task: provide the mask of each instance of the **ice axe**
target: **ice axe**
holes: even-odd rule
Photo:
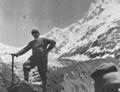
[[[14,60],[15,54],[14,53],[10,53],[12,54],[8,54],[12,56],[12,87],[14,84]],[[17,56],[16,55],[16,57],[17,57]]]
[[[15,58],[14,54],[8,54],[12,56],[12,81],[11,86],[10,86],[7,88],[9,92],[13,92],[14,86],[15,88],[14,81],[14,56]]]
[[[11,54],[12,58],[12,87],[14,83],[14,56],[15,55]]]
[[[12,82],[11,86],[12,86],[16,85],[14,83],[14,59],[15,55],[12,53],[10,54],[8,54],[12,56]]]

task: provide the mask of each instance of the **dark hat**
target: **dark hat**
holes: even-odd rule
[[[31,33],[34,34],[34,33],[38,33],[40,32],[36,29],[32,29]]]

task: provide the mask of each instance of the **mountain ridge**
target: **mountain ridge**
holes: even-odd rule
[[[42,36],[45,37],[50,38],[55,40],[57,43],[56,42],[56,46],[49,54],[50,61],[51,60],[57,60],[58,62],[73,61],[73,63],[77,61],[77,62],[82,61],[90,60],[90,59],[110,57],[116,57],[119,52],[120,41],[119,36],[120,19],[119,14],[120,16],[120,9],[119,11],[120,5],[120,1],[118,0],[94,0],[93,3],[91,3],[87,13],[85,13],[84,17],[75,23],[72,24],[62,29],[57,27],[52,28],[49,32]]]
[[[83,61],[97,58],[116,57],[116,53],[119,48],[120,43],[119,42],[119,36],[120,18],[120,9],[119,11],[120,5],[120,1],[118,0],[93,0],[95,1],[91,4],[89,9],[85,16],[77,22],[70,25],[62,29],[58,28],[54,28],[52,29],[52,33],[51,35],[51,31],[47,34],[45,36],[52,39],[56,40],[57,44],[57,45],[53,53],[55,53],[58,59],[58,61],[63,62],[71,60],[75,61]],[[86,60],[85,58],[86,56]]]

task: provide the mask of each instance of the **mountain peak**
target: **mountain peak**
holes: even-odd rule
[[[100,16],[100,14],[103,14],[105,12],[108,15],[110,12],[113,13],[113,10],[115,12],[114,10],[118,10],[119,8],[116,7],[120,7],[119,4],[120,4],[120,0],[94,0],[94,2],[90,5],[89,11],[88,10],[87,19],[91,19],[94,18],[96,16],[96,17],[99,17]],[[109,12],[108,14],[106,12]],[[111,11],[112,11],[112,12]]]

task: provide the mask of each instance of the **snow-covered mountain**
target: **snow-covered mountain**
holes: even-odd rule
[[[77,22],[63,29],[58,28],[54,28],[49,32],[46,34],[45,35],[46,37],[54,39],[57,43],[56,47],[53,52],[58,60],[59,61],[64,63],[73,63],[76,61],[83,61],[98,58],[115,57],[118,55],[120,46],[120,0],[94,0],[85,16]]]
[[[49,52],[49,60],[52,65],[56,64],[56,66],[60,66],[62,64],[56,63],[54,63],[58,61],[63,64],[69,64],[74,63],[80,61],[85,61],[87,60],[99,58],[114,57],[118,56],[120,49],[119,51],[120,45],[120,0],[94,0],[86,14],[84,14],[84,17],[75,23],[71,24],[71,25],[64,28],[63,29],[55,27],[47,33],[44,36],[55,40],[57,43],[55,49],[54,48],[50,54]],[[21,57],[24,58],[24,57],[25,56]]]

